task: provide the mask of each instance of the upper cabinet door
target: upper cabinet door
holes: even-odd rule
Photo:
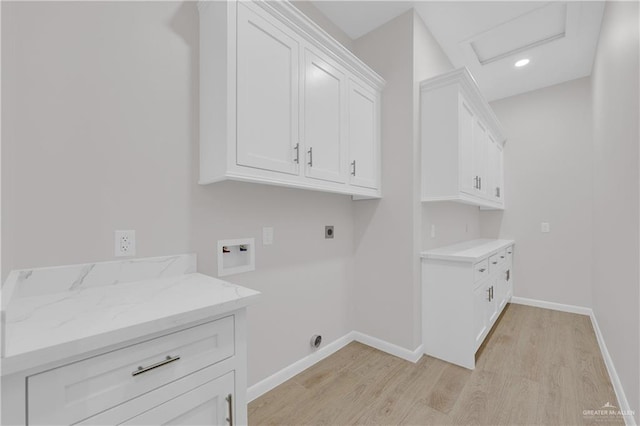
[[[486,197],[489,184],[486,173],[487,167],[488,136],[486,127],[484,125],[479,119],[475,120],[473,153],[474,175],[474,181],[476,190],[476,194],[481,196]]]
[[[375,189],[379,188],[379,137],[378,122],[379,100],[376,92],[350,79],[349,84],[348,96],[350,157],[350,184],[358,186]]]
[[[488,191],[489,199],[500,204],[503,198],[502,179],[502,148],[499,143],[495,141],[493,137],[489,133],[488,138],[489,142],[488,147],[488,173],[489,177],[488,181],[489,185]]]
[[[238,1],[237,37],[237,164],[261,169],[290,174],[298,174],[298,159],[302,159],[302,153],[298,153],[298,123],[299,47],[299,43],[282,28],[278,27],[275,22],[266,20],[241,2]]]
[[[495,173],[496,179],[495,183],[496,189],[495,187],[497,201],[502,204],[504,204],[504,155],[503,148],[500,143],[496,143],[497,152],[496,155],[497,156],[496,163],[496,169]]]
[[[346,136],[346,81],[344,73],[339,70],[317,54],[305,49],[305,64],[303,87],[303,101],[301,105],[301,131],[305,154],[305,176],[312,178],[340,183],[346,182],[347,151]]]
[[[458,123],[459,127],[459,162],[460,160],[459,179],[460,191],[464,192],[471,195],[475,194],[477,190],[477,180],[474,167],[474,136],[475,116],[471,108],[460,94],[458,107],[459,121]]]

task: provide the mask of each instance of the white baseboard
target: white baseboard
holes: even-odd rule
[[[612,384],[618,401],[619,410],[623,412],[632,412],[623,388],[606,345],[593,310],[590,308],[544,301],[519,297],[512,297],[512,303],[537,307],[589,316],[591,320],[598,343]],[[637,426],[633,416],[624,416],[626,426]]]
[[[420,359],[424,352],[422,343],[413,351],[382,340],[365,334],[360,332],[353,331],[354,340],[361,343],[372,347],[379,350],[414,363],[415,363]]]
[[[536,307],[565,312],[591,316],[592,312],[591,308],[583,307],[574,305],[562,304],[558,303],[539,300],[520,297],[513,296],[511,300],[512,303]]]
[[[618,375],[614,366],[613,361],[608,351],[607,347],[595,316],[592,312],[590,317],[603,358],[618,400],[618,406],[620,411],[630,413],[631,409]],[[626,426],[637,426],[633,416],[627,414],[624,418]]]
[[[305,370],[323,359],[331,355],[350,343],[354,340],[353,332],[350,332],[345,335],[330,343],[307,356],[299,360],[248,388],[247,391],[247,401],[250,402],[279,385]]]
[[[356,331],[352,331],[312,353],[257,383],[251,386],[247,390],[247,401],[250,402],[267,392],[341,349],[351,342],[356,341],[387,353],[409,361],[414,363],[418,361],[424,353],[422,344],[413,351],[409,350],[396,345]]]

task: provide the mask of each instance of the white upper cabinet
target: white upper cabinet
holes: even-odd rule
[[[503,154],[504,137],[501,126],[491,108],[481,94],[473,78],[465,67],[422,82],[421,89],[422,188],[422,201],[457,201],[491,209],[504,209]]]
[[[292,107],[298,101],[299,73],[299,43],[280,25],[265,19],[242,3],[238,3],[237,56],[237,165],[251,167],[283,173],[298,174],[298,165],[294,161],[294,150],[298,141],[298,110]]]
[[[352,185],[374,189],[379,188],[379,178],[380,172],[379,155],[380,151],[379,142],[379,94],[354,80],[350,80],[348,101],[349,105],[348,114],[350,149],[350,181]]]
[[[203,2],[199,2],[200,22],[200,184],[206,184],[229,179],[347,194],[360,198],[379,198],[381,194],[380,181],[379,100],[384,80],[352,54],[287,2],[241,1]]]
[[[304,90],[302,108],[302,143],[306,152],[306,177],[341,183],[345,183],[346,179],[347,135],[347,123],[345,119],[346,109],[346,79],[344,73],[314,52],[305,49],[305,60]]]
[[[497,203],[503,203],[503,146],[495,141],[492,136],[489,136],[488,155],[488,169],[490,173],[487,177],[487,188],[489,199]]]

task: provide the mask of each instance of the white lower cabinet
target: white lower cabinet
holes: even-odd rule
[[[211,372],[203,372],[194,377],[187,379],[182,379],[177,383],[173,383],[152,392],[157,399],[166,401],[157,405],[147,401],[133,400],[78,423],[80,425],[171,425],[220,425],[233,424],[234,402],[234,372],[230,372],[224,375],[199,384],[194,384]],[[189,390],[183,391],[186,386]]]
[[[149,410],[123,423],[125,425],[163,425],[167,424],[176,425],[217,425],[232,424],[233,410],[231,406],[234,387],[233,373],[229,373],[224,376],[218,378]]]
[[[471,369],[475,368],[475,354],[489,333],[513,294],[512,279],[512,259],[514,242],[510,240],[475,240],[422,253],[423,317],[423,343],[425,354]]]
[[[101,353],[53,367],[43,366],[41,371],[26,372],[22,380],[26,380],[26,411],[29,425],[57,425],[61,424],[104,425],[124,424],[131,425],[223,425],[246,424],[246,360],[245,311],[241,310],[220,318],[147,339],[143,338],[124,347],[106,349]]]

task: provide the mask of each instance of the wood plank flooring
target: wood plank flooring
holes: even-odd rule
[[[583,410],[596,410],[609,402],[617,407],[617,401],[604,364],[589,317],[520,305],[510,304],[478,352],[476,369],[471,371],[425,355],[415,364],[354,342],[249,404],[249,425],[542,425],[625,424],[622,418],[596,418],[583,415]]]

